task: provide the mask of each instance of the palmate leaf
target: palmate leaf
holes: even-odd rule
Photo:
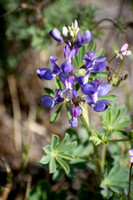
[[[55,135],[52,135],[52,137],[51,144],[44,147],[43,148],[44,151],[46,155],[43,155],[41,160],[40,161],[41,164],[48,164],[49,162],[49,171],[50,173],[54,173],[56,170],[57,166],[56,161],[57,161],[59,165],[63,168],[66,174],[68,174],[70,170],[68,163],[65,161],[63,160],[73,160],[74,156],[73,155],[73,151],[77,144],[77,142],[72,142],[71,143],[69,134],[66,133],[63,139],[59,142],[59,137]]]
[[[112,104],[110,108],[105,111],[106,112],[101,113],[101,119],[104,129],[110,132],[114,132],[123,133],[121,132],[125,133],[123,129],[124,127],[128,126],[131,122],[130,118],[126,113],[126,108],[125,106],[121,106],[119,107],[117,103],[113,103],[115,104]]]
[[[120,169],[120,165],[118,164],[119,165],[115,165],[108,174],[105,175],[104,179],[101,184],[101,187],[111,189],[109,190],[113,191],[117,193],[124,192],[127,190],[128,186],[128,182],[129,174],[128,170],[122,170]]]

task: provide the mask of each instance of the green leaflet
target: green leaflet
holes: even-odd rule
[[[56,147],[56,150],[60,151],[58,150],[62,149],[63,146],[67,143],[69,143],[67,142],[71,139],[70,138],[69,134],[65,134],[65,136],[59,143]]]
[[[59,163],[66,173],[67,174],[68,174],[70,170],[69,166],[63,159],[58,156],[56,156],[56,159],[58,163]]]
[[[65,106],[66,104],[66,108],[68,119],[70,120],[72,117],[70,113],[68,104],[66,102]]]
[[[104,56],[105,52],[106,51],[102,48],[97,54],[97,58],[102,57]]]
[[[50,145],[48,145],[42,148],[46,154],[50,154],[51,152],[51,150]]]
[[[59,141],[59,137],[56,135],[52,135],[51,146],[50,144],[51,150],[51,151],[55,149]]]
[[[90,41],[88,46],[89,52],[91,52],[96,51],[97,47],[96,43],[92,40],[93,41]]]
[[[41,164],[48,164],[50,160],[50,155],[45,155],[44,157],[44,154],[40,161]]]
[[[83,46],[79,48],[79,52],[78,53],[74,58],[73,62],[75,67],[78,68],[82,66],[83,62],[83,57],[85,54],[85,45],[83,45]]]
[[[60,80],[59,77],[56,76],[54,80],[55,82],[56,87],[57,89],[61,89],[62,91],[62,85]]]
[[[115,100],[117,96],[113,94],[108,94],[110,95],[105,95],[104,98],[106,100]],[[103,97],[99,97],[98,99],[101,100],[99,99],[103,99]]]
[[[61,105],[55,112],[50,119],[50,123],[54,123],[57,119],[61,111],[63,105]]]
[[[54,91],[52,89],[45,87],[44,90],[47,94],[53,97],[54,95]]]
[[[54,156],[52,155],[50,159],[49,166],[49,171],[50,173],[54,173],[56,170],[56,164]]]

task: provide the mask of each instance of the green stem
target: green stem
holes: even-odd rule
[[[119,69],[117,74],[116,78],[118,78],[122,68],[123,64],[125,60],[126,56],[125,55],[122,61]]]
[[[81,120],[83,123],[87,131],[89,138],[92,134],[92,132],[90,128],[83,115],[83,113],[80,118],[81,118]]]
[[[130,164],[129,179],[129,185],[128,196],[128,200],[131,200],[130,192],[131,190],[131,175],[133,163]]]
[[[99,158],[99,153],[98,146],[94,146],[96,145],[92,142],[94,150],[95,155],[96,155],[95,162],[98,172],[100,178],[101,176],[101,164]],[[82,113],[81,118],[81,120],[83,123],[87,131],[89,138],[92,134],[92,132],[89,125],[83,115]]]
[[[113,143],[118,142],[122,142],[129,141],[133,141],[133,139],[112,139],[107,141]]]
[[[101,168],[102,172],[104,172],[105,164],[106,150],[106,146],[107,145],[103,144],[101,158]]]

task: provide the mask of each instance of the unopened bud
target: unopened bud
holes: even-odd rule
[[[119,80],[116,85],[116,86],[120,86],[122,82],[123,81]]]
[[[124,80],[127,80],[128,78],[128,74],[125,74],[124,76]]]

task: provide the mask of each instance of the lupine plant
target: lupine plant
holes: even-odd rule
[[[57,107],[56,111],[50,120],[51,123],[55,122],[59,115],[63,106],[65,105],[69,123],[71,127],[68,128],[63,139],[59,141],[59,137],[56,135],[52,135],[51,144],[43,147],[45,154],[39,162],[43,165],[49,166],[49,172],[53,174],[53,180],[57,180],[65,174],[70,178],[77,178],[77,173],[76,164],[79,164],[81,170],[91,168],[99,178],[99,183],[98,188],[96,191],[97,197],[94,199],[130,199],[130,190],[127,198],[128,180],[128,168],[122,169],[121,159],[121,155],[119,155],[119,159],[116,159],[116,154],[113,152],[112,143],[119,144],[119,141],[123,143],[132,139],[131,132],[127,129],[124,128],[130,124],[130,118],[126,113],[126,106],[121,106],[119,107],[117,103],[111,103],[116,97],[116,95],[110,93],[114,86],[119,86],[122,82],[122,81],[127,79],[127,74],[120,76],[120,73],[126,56],[131,55],[131,52],[127,43],[124,44],[119,51],[114,51],[115,55],[108,61],[104,55],[104,51],[103,49],[96,53],[96,44],[93,40],[93,35],[89,30],[85,30],[82,35],[79,28],[77,20],[67,27],[64,26],[61,33],[56,27],[48,34],[59,43],[64,44],[63,48],[64,58],[63,62],[59,67],[58,60],[59,59],[52,55],[49,59],[50,68],[40,68],[37,70],[37,74],[40,79],[50,81],[55,80],[55,92],[50,88],[44,88],[48,94],[42,96],[41,98],[43,106],[50,108]],[[99,130],[94,130],[92,122],[90,124],[88,105],[94,111],[92,112],[100,113],[100,117],[102,126]],[[117,59],[121,60],[120,65],[118,64],[114,67],[110,67],[112,59]],[[80,138],[76,129],[79,125],[82,136]],[[107,161],[107,152],[111,156],[112,162]],[[130,161],[132,164],[133,153],[130,149],[129,153],[131,156]],[[82,185],[90,185],[89,181],[84,180]],[[128,166],[128,155],[126,161]],[[115,148],[120,148],[118,144]],[[116,150],[117,153],[120,152]]]

